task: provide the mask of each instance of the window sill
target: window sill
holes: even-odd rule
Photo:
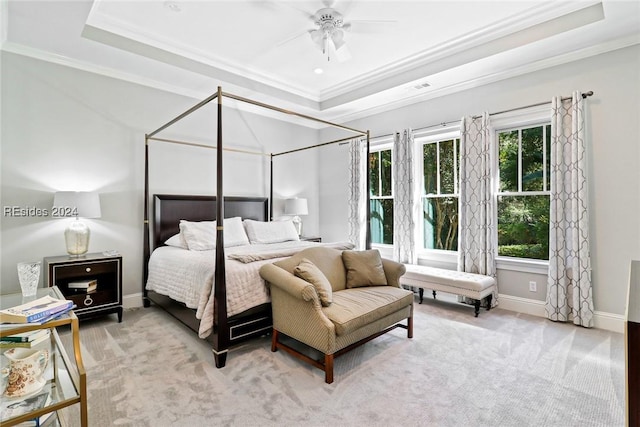
[[[496,257],[496,268],[499,270],[507,270],[530,273],[544,275],[548,275],[549,266],[548,261],[528,259],[521,259],[510,257]]]

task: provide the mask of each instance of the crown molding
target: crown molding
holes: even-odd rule
[[[615,40],[528,64],[445,87],[391,101],[386,101],[380,104],[369,107],[358,107],[354,105],[367,103],[366,98],[352,104],[359,110],[353,112],[333,114],[328,110],[321,114],[316,111],[309,112],[310,115],[321,116],[325,120],[340,123],[346,123],[391,110],[441,97],[529,73],[640,44],[640,36],[634,35]],[[168,84],[160,81],[121,71],[68,57],[10,42],[6,42],[1,46],[2,51],[88,72],[180,95],[189,97],[195,100],[200,100],[210,95],[210,92],[191,90],[180,86]],[[285,117],[281,114],[277,115],[256,107],[252,108],[243,107],[248,111],[316,129],[324,127],[315,123],[310,125],[290,117]],[[241,90],[236,94],[250,98],[253,96],[245,90]]]
[[[329,116],[327,120],[347,123],[367,117],[421,102],[427,101],[511,78],[572,62],[640,44],[640,35],[630,36],[603,43],[542,60],[537,61],[497,73],[480,77],[444,87],[434,89],[429,91],[371,107],[345,114],[333,116]]]

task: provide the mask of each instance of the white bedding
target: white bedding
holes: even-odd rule
[[[167,296],[174,300],[182,302],[188,307],[196,310],[196,317],[200,319],[199,336],[205,339],[213,330],[213,294],[212,289],[215,267],[215,250],[191,251],[175,247],[164,246],[154,250],[149,261],[149,275],[145,288]],[[275,244],[256,244],[225,248],[226,264],[227,317],[229,317],[259,305],[270,301],[267,288],[259,273],[259,269],[263,265],[291,255],[306,247],[317,246],[327,246],[339,249],[349,249],[354,246],[348,242],[318,243],[302,241],[289,241]],[[230,255],[248,255],[256,253],[258,261],[243,263],[229,258]]]

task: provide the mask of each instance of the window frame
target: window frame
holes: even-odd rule
[[[453,139],[461,139],[460,125],[456,125],[419,132],[414,133],[414,149],[413,153],[415,161],[414,172],[414,181],[419,188],[414,193],[419,199],[421,206],[425,196],[423,193],[424,181],[424,170],[423,147],[426,144]],[[424,224],[420,216],[416,229],[416,253],[419,260],[421,259],[435,262],[446,268],[457,265],[458,251],[425,248],[421,239],[424,234]],[[455,175],[458,179],[454,184],[458,191],[456,197],[459,197],[459,173],[456,170]],[[456,156],[460,155],[456,150]],[[439,175],[437,180],[440,181]],[[457,163],[457,156],[455,160]]]
[[[545,126],[551,124],[551,120],[548,104],[544,104],[501,114],[492,118],[491,125],[493,129],[494,147],[494,160],[492,176],[494,184],[494,202],[495,210],[494,219],[496,226],[494,227],[493,238],[496,246],[495,255],[497,269],[531,273],[544,275],[548,275],[548,260],[502,256],[498,255],[498,211],[497,211],[499,190],[500,177],[498,133],[507,131],[537,126]],[[550,195],[550,188],[545,192],[508,192],[509,196],[526,195]],[[520,191],[521,187],[520,158],[519,160],[519,175],[518,180]]]
[[[370,141],[369,154],[389,150],[391,154],[391,196],[373,196],[369,195],[369,200],[394,200],[394,181],[393,174],[395,153],[393,147],[394,139],[394,135]],[[379,249],[387,255],[392,253],[393,248],[393,244],[377,243],[371,241],[371,247]],[[378,185],[381,186],[381,174],[379,168],[379,179]],[[371,213],[371,205],[366,206],[369,211],[369,216]],[[368,158],[367,159],[367,167],[369,167]],[[371,170],[367,169],[369,175]],[[379,161],[378,167],[380,167],[380,163]]]

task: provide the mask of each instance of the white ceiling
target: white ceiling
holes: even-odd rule
[[[4,31],[2,49],[126,79],[203,99],[221,86],[226,91],[334,121],[344,121],[619,48],[640,43],[640,1],[366,1],[362,0],[266,1],[97,0],[55,1],[9,1],[2,4]],[[344,36],[352,57],[348,61],[329,60],[311,41],[308,30],[316,28],[310,16],[319,9],[330,5],[344,15],[345,22],[352,22],[353,29]],[[323,74],[314,73],[315,68],[323,68]]]

